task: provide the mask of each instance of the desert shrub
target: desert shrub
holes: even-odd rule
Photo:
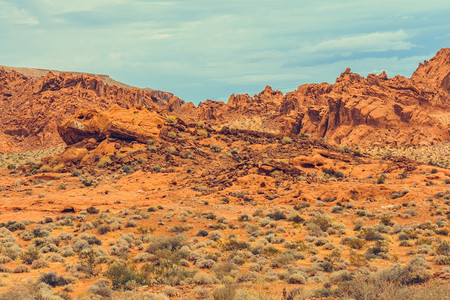
[[[362,249],[366,243],[365,240],[355,237],[346,237],[342,239],[341,243],[345,245],[347,245],[353,249]]]
[[[331,221],[327,216],[321,215],[316,215],[307,221],[307,224],[312,224],[317,225],[320,229],[320,230],[324,232],[328,230],[332,225]]]
[[[34,260],[31,265],[31,269],[36,269],[47,268],[51,265],[47,261],[41,258],[37,258],[39,259]]]
[[[203,137],[208,137],[209,135],[208,131],[205,129],[198,129],[197,131],[197,135]]]
[[[290,275],[287,281],[291,284],[304,284],[306,283],[306,279],[305,278],[302,274],[298,273],[295,273]]]
[[[323,171],[323,173],[327,174],[327,175],[336,177],[337,178],[343,178],[344,176],[343,172],[339,171],[336,171],[333,169],[324,168]],[[336,200],[335,198],[334,200]]]
[[[99,209],[93,206],[91,206],[86,209],[87,213],[92,214],[97,214],[101,211]]]
[[[436,253],[440,255],[449,256],[450,256],[450,242],[446,241],[442,241],[437,245],[436,249]]]
[[[289,136],[284,136],[281,141],[282,144],[284,145],[291,144],[292,142],[292,138],[288,137]]]
[[[196,284],[203,285],[207,285],[214,284],[218,283],[218,279],[214,276],[203,272],[198,272],[197,275],[196,273],[192,279],[192,282]]]
[[[166,118],[167,123],[172,124],[177,124],[178,120],[178,118],[176,116],[172,115],[168,115]]]
[[[446,228],[438,228],[440,229],[436,229],[435,232],[438,235],[448,236],[450,232],[450,230]]]
[[[125,224],[125,228],[132,228],[137,227],[137,223],[135,219],[131,219],[131,217]]]
[[[233,197],[240,198],[238,199],[243,199],[245,196],[245,192],[244,192],[240,190],[236,190],[229,193],[229,195]]]
[[[363,239],[367,241],[377,241],[385,239],[383,237],[383,236],[372,227],[362,227],[358,235],[358,237]]]
[[[166,262],[177,263],[182,259],[187,258],[190,252],[188,247],[184,247],[187,243],[187,236],[183,234],[179,234],[172,237],[153,237],[150,241],[146,249],[148,253],[155,255],[155,260],[162,262]]]
[[[208,236],[208,232],[205,230],[199,230],[196,234],[196,236],[200,236],[204,237]]]
[[[345,209],[341,206],[333,206],[331,210],[332,213],[336,213],[336,214],[341,212]]]
[[[191,225],[176,225],[169,227],[167,230],[170,232],[180,233],[188,231],[192,229],[194,227]]]
[[[183,157],[181,158],[190,159],[194,157],[194,153],[192,151],[188,150],[187,150],[183,152],[181,156]]]
[[[49,299],[54,300],[67,300],[71,298],[66,294],[58,292],[53,292],[50,286],[41,282],[34,282],[30,280],[26,283],[22,284],[16,284],[12,286],[9,290],[5,292],[0,295],[0,300],[9,300],[13,299],[22,300],[28,299],[33,300]]]
[[[54,262],[59,262],[64,263],[65,261],[65,259],[60,255],[55,253],[50,255],[46,258],[47,261]]]
[[[65,277],[57,274],[56,272],[52,271],[48,273],[42,273],[39,278],[39,281],[47,284],[51,286],[52,287],[63,286],[69,284],[71,281]]]
[[[210,298],[210,294],[209,290],[203,287],[200,287],[198,286],[194,288],[193,291],[194,294],[197,299],[208,299]]]
[[[88,289],[89,292],[96,295],[107,298],[111,297],[113,291],[112,290],[112,286],[110,281],[106,279],[99,279],[91,286]]]
[[[111,231],[111,227],[109,225],[105,224],[98,226],[98,233],[101,235],[103,235]]]
[[[88,234],[84,233],[79,236],[79,237],[82,241],[83,240],[87,241],[89,245],[100,245],[102,244],[100,240],[97,236],[93,234]]]
[[[39,259],[41,256],[39,249],[32,247],[27,250],[22,254],[21,259],[22,259],[24,263],[31,265],[34,261]]]
[[[98,274],[100,270],[99,265],[104,262],[105,262],[105,257],[103,256],[98,252],[93,249],[88,249],[90,250],[84,250],[80,252],[79,253],[79,259],[76,265],[76,267],[77,271],[81,271],[82,272],[88,277],[94,276]]]
[[[237,220],[241,222],[251,221],[249,220],[251,220],[251,216],[247,215],[248,214],[245,214],[238,216]]]
[[[64,257],[70,257],[76,254],[75,253],[75,252],[71,246],[64,246],[60,248],[59,253]],[[87,242],[86,243],[87,245]]]
[[[218,240],[222,239],[223,235],[220,231],[216,230],[213,231],[209,233],[209,238],[214,241],[218,241]]]
[[[160,291],[169,297],[176,297],[180,295],[180,293],[178,289],[174,287],[170,286],[166,286]]]
[[[296,261],[296,257],[292,252],[288,251],[282,253],[278,253],[278,254],[273,256],[271,263],[270,262],[271,267],[277,268],[285,266],[293,263]],[[263,253],[266,252],[268,251],[263,251]]]
[[[109,279],[110,279],[112,283],[113,289],[126,289],[127,283],[133,281],[139,285],[143,285],[147,283],[146,279],[142,273],[138,272],[137,268],[133,265],[131,265],[126,261],[120,260],[116,260],[109,265],[107,270],[104,275]]]
[[[134,255],[133,262],[137,263],[146,262],[148,262],[153,261],[155,258],[156,257],[152,254],[144,252],[145,253],[138,253],[135,257]]]
[[[27,273],[31,270],[30,269],[27,265],[21,264],[19,265],[17,265],[13,270],[14,273]]]
[[[202,259],[197,260],[195,264],[198,268],[203,269],[210,269],[215,265],[215,261],[211,259],[206,259],[202,258]]]
[[[389,250],[387,243],[382,241],[376,241],[375,243],[369,246],[365,253],[365,255],[367,259],[371,259],[379,257],[384,258],[388,258],[388,254]]]
[[[82,232],[94,229],[96,227],[90,222],[85,222],[81,225],[80,229]]]
[[[12,221],[8,221],[5,227],[10,231],[13,232],[19,230],[25,230],[25,225],[21,222]]]
[[[123,165],[122,168],[122,172],[128,174],[133,173],[134,171],[130,165]]]
[[[292,222],[299,224],[300,223],[302,223],[306,220],[296,211],[292,211],[289,215],[287,219]]]
[[[110,165],[112,164],[112,160],[111,160],[110,156],[105,156],[101,158],[100,159],[97,164],[97,167],[101,168],[105,168]]]
[[[212,295],[212,296],[214,300],[234,300],[236,296],[236,287],[229,285],[221,285],[223,286],[218,286],[214,288]]]
[[[440,255],[436,256],[436,257],[434,261],[436,265],[450,265],[450,256]]]
[[[0,247],[0,253],[3,253],[7,258],[8,256],[11,260],[15,260],[22,255],[23,251],[18,245],[14,244],[6,243],[2,243],[4,244],[0,244],[4,247]]]
[[[282,220],[286,219],[286,215],[281,211],[277,210],[271,213],[267,214],[267,218],[268,217],[274,220]]]
[[[253,282],[253,283],[257,281],[259,277],[258,273],[257,273],[253,271],[250,271],[243,273],[238,276],[237,278],[237,282]]]
[[[433,272],[430,270],[431,266],[421,257],[415,257],[405,266],[395,265],[389,269],[380,271],[379,276],[388,281],[395,282],[399,284],[407,285],[419,283],[423,283],[431,279]]]
[[[177,137],[177,133],[173,131],[169,131],[167,134],[167,137],[171,139],[175,139]]]
[[[6,256],[0,256],[0,263],[2,264],[11,262],[12,260],[10,257]]]
[[[192,272],[187,271],[181,268],[177,265],[170,261],[166,261],[158,264],[151,264],[145,263],[141,268],[141,272],[148,282],[155,284],[167,284],[172,286],[177,285],[183,284],[189,278],[193,276]],[[181,262],[178,263],[181,264]]]
[[[0,273],[9,273],[13,271],[8,267],[8,266],[1,264],[0,265]]]
[[[235,264],[231,262],[218,262],[220,263],[216,263],[212,269],[217,278],[221,279],[228,275],[234,271],[239,270],[239,267]]]
[[[246,242],[242,241],[238,241],[234,239],[231,239],[223,241],[218,241],[218,245],[222,250],[227,251],[234,251],[248,249],[250,248],[250,244]]]

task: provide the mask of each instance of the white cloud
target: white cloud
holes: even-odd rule
[[[305,49],[308,52],[331,52],[352,53],[361,51],[364,52],[384,52],[394,50],[409,50],[415,45],[408,41],[409,35],[403,30],[398,30],[396,31],[376,32],[365,34],[361,34],[341,37],[337,39],[326,40]]]
[[[125,0],[79,0],[75,1],[55,0],[36,0],[37,4],[41,7],[45,9],[51,15],[85,11],[91,11],[96,9],[102,7],[110,5],[110,6],[120,4],[125,4],[128,2]]]
[[[230,0],[218,2],[207,0],[177,1],[127,0],[84,0],[76,1],[50,0],[0,0],[0,40],[9,41],[0,47],[0,64],[83,71],[95,73],[106,73],[131,85],[168,90],[187,100],[221,99],[233,92],[257,93],[267,84],[284,91],[294,90],[301,83],[327,81],[332,82],[347,67],[362,74],[386,69],[390,76],[399,73],[408,76],[426,54],[429,59],[440,47],[448,45],[450,26],[447,20],[450,13],[450,1],[430,0],[425,4],[417,0],[339,1],[330,0],[316,1],[246,1]],[[32,26],[16,26],[18,21]]]
[[[39,24],[39,20],[29,12],[23,9],[18,8],[15,4],[8,2],[4,1],[0,1],[0,24],[11,25],[11,24],[22,25],[35,25]]]

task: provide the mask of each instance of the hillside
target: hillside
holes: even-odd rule
[[[297,90],[284,95],[268,86],[259,94],[252,97],[248,95],[232,95],[226,104],[210,101],[203,102],[196,109],[188,103],[181,107],[181,113],[196,114],[199,119],[236,128],[297,134],[307,134],[316,138],[324,138],[331,143],[364,147],[377,146],[399,146],[428,145],[449,141],[450,98],[450,48],[444,48],[439,51],[433,59],[420,64],[410,79],[400,76],[388,78],[385,72],[378,75],[370,74],[364,78],[348,69],[337,78],[335,83],[307,84],[299,86]]]
[[[371,74],[364,78],[348,69],[337,78],[335,83],[307,84],[300,86],[294,91],[284,95],[268,86],[260,93],[252,97],[248,95],[232,95],[226,103],[208,100],[197,106],[183,101],[169,93],[156,90],[135,88],[117,82],[105,75],[6,67],[0,68],[0,98],[2,102],[0,109],[0,153],[48,148],[63,145],[56,131],[57,124],[66,117],[74,114],[78,109],[89,108],[105,110],[115,104],[126,108],[138,104],[155,111],[173,114],[194,121],[203,121],[215,126],[287,134],[306,134],[316,138],[323,138],[334,144],[364,147],[383,146],[426,146],[450,141],[449,91],[450,87],[450,48],[443,48],[429,61],[421,63],[410,79],[400,76],[388,78],[384,72],[378,75]]]
[[[1,219],[0,228],[0,271],[8,275],[0,279],[0,292],[5,299],[36,297],[58,299],[166,299],[170,298],[221,299],[361,299],[362,294],[369,299],[445,299],[449,285],[450,243],[449,236],[450,170],[418,163],[402,157],[380,157],[363,154],[357,149],[329,144],[323,139],[223,127],[215,128],[204,122],[191,122],[171,115],[165,117],[140,105],[127,109],[114,105],[108,110],[82,109],[58,124],[58,132],[67,145],[63,152],[46,157],[41,163],[12,166],[7,170],[0,170]]]
[[[1,101],[0,112],[0,153],[48,148],[63,145],[56,129],[58,123],[81,108],[106,109],[115,104],[124,107],[129,107],[138,104],[157,110],[167,104],[173,96],[172,94],[156,90],[134,88],[119,84],[106,76],[89,74],[56,72],[44,70],[17,68],[0,68],[0,97]]]

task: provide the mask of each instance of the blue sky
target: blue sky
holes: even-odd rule
[[[107,74],[115,79],[131,85],[169,91],[183,99],[196,103],[209,99],[226,101],[231,93],[258,93],[267,85],[284,92],[292,91],[303,83],[332,82],[348,67],[361,74],[376,73],[386,70],[389,76],[399,74],[409,77],[421,61],[431,58],[441,47],[450,47],[450,1],[415,1],[376,0],[358,1],[333,0],[315,1],[228,0],[220,1],[202,0],[180,1],[108,0],[0,0],[0,65],[31,67]]]

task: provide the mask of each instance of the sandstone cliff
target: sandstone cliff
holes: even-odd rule
[[[135,88],[124,86],[110,85],[104,82],[115,83],[104,76],[98,76],[90,74],[54,73],[50,71],[41,76],[43,72],[34,74],[28,69],[25,75],[14,70],[8,71],[4,68],[0,68],[0,152],[6,152],[42,148],[46,148],[63,144],[57,132],[57,125],[65,118],[74,114],[77,110],[85,108],[105,110],[115,104],[125,108],[131,107],[138,104],[156,110],[166,105],[174,95],[172,94],[156,90]]]

